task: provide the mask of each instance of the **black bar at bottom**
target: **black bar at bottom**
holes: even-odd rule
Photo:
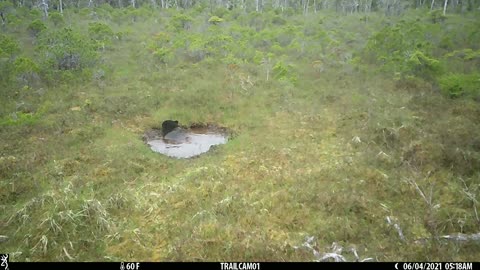
[[[319,263],[315,262],[156,262],[93,262],[8,262],[9,270],[34,269],[63,269],[71,270],[78,269],[133,270],[166,269],[193,269],[230,270],[245,270],[294,269],[298,270],[302,269],[362,269],[403,270],[480,270],[480,262],[362,262],[344,262],[340,263],[328,262],[323,262]],[[0,270],[5,270],[1,266]]]

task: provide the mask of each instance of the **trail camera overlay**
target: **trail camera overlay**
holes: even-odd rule
[[[9,255],[7,254],[0,254],[0,258],[1,262],[0,266],[0,270],[9,270],[8,262],[9,260]]]

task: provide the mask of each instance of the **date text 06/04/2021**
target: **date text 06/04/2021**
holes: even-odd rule
[[[472,270],[473,268],[473,263],[469,262],[470,263],[464,262],[413,262],[411,263],[405,263],[397,264],[396,263],[395,268],[399,270]]]

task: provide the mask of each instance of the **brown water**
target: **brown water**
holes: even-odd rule
[[[225,144],[228,139],[227,133],[215,128],[199,127],[201,128],[196,127],[187,129],[177,128],[163,137],[160,130],[153,130],[146,133],[145,136],[146,142],[153,151],[175,158],[188,158],[197,156],[210,150],[211,147],[215,145]]]

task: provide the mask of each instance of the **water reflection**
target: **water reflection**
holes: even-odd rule
[[[161,131],[151,131],[146,134],[146,142],[153,151],[175,158],[188,158],[197,156],[210,150],[211,147],[215,145],[225,144],[227,142],[228,138],[227,134],[216,129],[206,128],[207,127],[185,129],[178,127],[164,136],[161,136]]]

